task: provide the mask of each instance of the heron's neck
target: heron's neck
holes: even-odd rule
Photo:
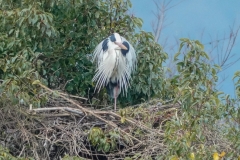
[[[114,51],[116,47],[117,49],[118,45],[117,46],[114,42],[110,42],[108,46],[109,49],[114,49]]]

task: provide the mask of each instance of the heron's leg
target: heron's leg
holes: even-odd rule
[[[116,112],[116,106],[118,93],[118,86],[113,89],[115,89],[114,96],[114,108]]]
[[[114,102],[115,100],[114,105],[114,109],[116,112],[116,105],[117,97],[114,97]]]

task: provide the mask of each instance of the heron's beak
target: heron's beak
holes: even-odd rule
[[[120,48],[121,49],[128,50],[128,48],[121,43],[119,42],[115,42],[115,44],[117,44]]]

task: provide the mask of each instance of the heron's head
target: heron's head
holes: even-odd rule
[[[111,42],[113,43],[114,49],[119,49],[119,50],[123,49],[124,50],[128,50],[128,49],[122,42],[121,36],[117,33],[113,33],[110,37]]]

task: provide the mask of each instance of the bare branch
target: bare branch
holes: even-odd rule
[[[240,26],[238,26],[234,31],[234,24],[231,28],[230,26],[230,31],[228,35],[229,36],[225,36],[222,38],[218,38],[218,34],[216,38],[216,39],[206,43],[203,44],[206,45],[211,45],[211,48],[209,52],[212,58],[212,63],[215,64],[219,65],[221,68],[221,72],[227,69],[233,65],[240,60],[240,57],[236,57],[236,55],[232,53],[232,51],[235,45],[237,36],[240,29]],[[212,40],[211,36],[210,37]]]
[[[178,2],[179,3],[172,4],[172,0],[163,0],[161,4],[158,0],[153,0],[154,4],[155,3],[157,10],[156,14],[154,11],[153,13],[155,16],[157,21],[156,25],[153,21],[152,26],[152,27],[154,34],[155,38],[154,41],[157,42],[159,41],[162,31],[167,25],[169,25],[170,24],[164,25],[166,22],[166,12],[174,7],[175,7],[181,3],[183,2],[183,0]],[[165,39],[165,45],[166,43],[167,39],[166,41]]]

